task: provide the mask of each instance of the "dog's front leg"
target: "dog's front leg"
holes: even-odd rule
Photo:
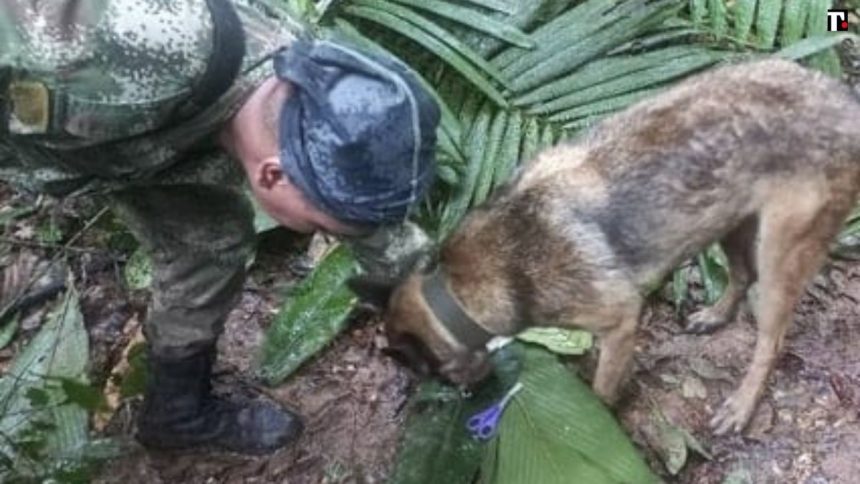
[[[618,390],[631,362],[635,345],[635,333],[641,311],[641,304],[624,311],[618,312],[614,318],[615,324],[599,331],[600,345],[600,354],[595,377],[593,383],[593,391],[608,405],[613,405],[618,397]]]

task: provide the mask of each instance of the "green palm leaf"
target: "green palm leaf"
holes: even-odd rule
[[[378,0],[359,0],[343,8],[345,13],[377,23],[397,32],[413,40],[446,61],[483,92],[501,106],[508,105],[503,95],[482,72],[488,75],[495,80],[505,84],[504,77],[500,72],[481,58],[471,49],[442,28],[430,21],[401,6]]]
[[[538,55],[542,57],[537,64],[525,71],[520,71],[512,67],[503,71],[514,77],[512,85],[515,92],[523,92],[555,79],[569,72],[596,57],[660,24],[677,10],[677,3],[673,0],[658,0],[657,2],[649,3],[635,1],[622,4],[623,10],[611,15],[603,15],[594,25],[606,24],[590,35],[560,51],[547,56],[540,48],[522,57],[527,58],[533,55]]]
[[[519,29],[469,8],[464,7],[442,0],[395,0],[393,1],[419,9],[426,10],[438,16],[443,17],[512,44],[529,49],[535,48],[535,42]]]

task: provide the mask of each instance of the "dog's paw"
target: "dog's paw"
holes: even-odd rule
[[[755,407],[755,401],[750,398],[735,393],[725,401],[717,411],[711,420],[710,425],[716,435],[723,435],[730,432],[737,433],[742,432],[749,422]]]
[[[687,324],[685,328],[685,332],[695,334],[709,334],[728,323],[730,319],[728,315],[715,310],[712,306],[698,311],[689,316]]]

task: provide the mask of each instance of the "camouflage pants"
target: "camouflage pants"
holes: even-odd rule
[[[186,159],[157,176],[134,180],[92,180],[93,189],[82,192],[109,196],[115,210],[151,257],[154,267],[153,298],[144,327],[148,342],[156,352],[183,356],[215,342],[222,330],[227,314],[238,300],[243,285],[245,268],[254,247],[253,211],[244,191],[244,175],[236,163],[215,148],[189,154]],[[19,145],[12,147],[0,134],[0,178],[29,191],[66,195],[47,189],[50,183],[36,184],[36,180],[57,180],[52,186],[63,185],[63,180],[75,178],[73,173],[65,174],[51,168],[61,165],[52,159],[53,151],[43,150],[33,156]]]
[[[227,314],[238,301],[244,281],[245,267],[254,243],[253,213],[241,189],[201,185],[168,185],[130,188],[111,194],[117,212],[152,258],[154,273],[152,300],[145,326],[145,334],[151,348],[158,354],[182,357],[214,342],[222,331]]]

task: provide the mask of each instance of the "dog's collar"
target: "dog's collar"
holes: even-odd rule
[[[421,288],[425,300],[436,318],[460,343],[471,349],[483,348],[495,335],[486,330],[467,314],[459,303],[447,289],[441,271],[437,270],[424,279]]]

